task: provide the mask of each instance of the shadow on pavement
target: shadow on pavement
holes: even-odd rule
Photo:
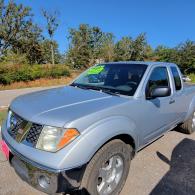
[[[185,138],[175,147],[172,153],[171,160],[170,160],[160,152],[157,152],[157,156],[164,162],[170,165],[170,169],[167,173],[155,187],[150,194],[150,195],[154,195],[158,194],[163,195],[194,195],[195,193],[195,141],[187,138]]]

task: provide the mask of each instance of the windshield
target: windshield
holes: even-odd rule
[[[88,89],[102,90],[103,91],[119,94],[131,96],[133,96],[144,74],[147,67],[147,65],[141,64],[122,64],[116,63],[118,64],[101,64],[94,66],[87,70],[83,73],[76,79],[72,85],[75,86]]]

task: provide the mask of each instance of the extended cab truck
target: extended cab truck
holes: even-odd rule
[[[191,133],[195,131],[195,87],[191,86],[184,86],[179,68],[175,64],[158,62],[119,62],[113,63],[98,64],[87,70],[68,86],[33,93],[16,98],[10,105],[7,118],[2,127],[2,148],[10,163],[21,178],[36,188],[49,194],[53,194],[57,192],[74,192],[84,194],[99,195],[119,194],[124,184],[128,174],[131,160],[138,151],[168,131],[179,125],[180,125],[185,133]]]

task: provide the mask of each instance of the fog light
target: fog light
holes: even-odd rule
[[[46,176],[43,175],[39,176],[38,181],[39,185],[43,188],[45,189],[49,187],[50,183],[50,179]]]

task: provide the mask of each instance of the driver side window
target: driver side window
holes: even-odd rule
[[[152,71],[152,72],[148,81],[148,83],[146,89],[146,97],[148,97],[153,89],[157,87],[169,87],[169,78],[168,74],[167,69],[166,67],[158,67],[156,68]]]

